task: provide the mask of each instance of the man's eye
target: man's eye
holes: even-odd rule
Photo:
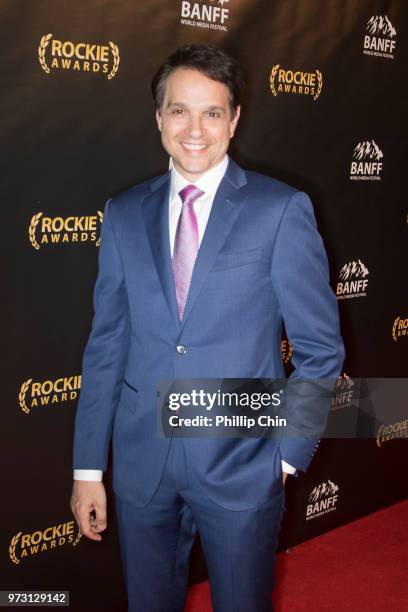
[[[213,118],[218,118],[220,116],[218,112],[214,111],[209,111],[207,114],[208,117]]]
[[[182,115],[184,111],[182,110],[184,109],[173,109],[172,114],[177,115]]]

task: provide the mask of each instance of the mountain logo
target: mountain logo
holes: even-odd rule
[[[308,502],[306,509],[306,520],[314,519],[322,516],[336,510],[336,506],[339,495],[339,486],[330,480],[329,479],[314,487],[309,495]]]
[[[352,159],[350,170],[350,180],[381,180],[381,174],[383,167],[383,162],[380,161],[384,156],[381,150],[374,140],[366,140],[358,143],[353,150]]]
[[[396,36],[396,31],[395,29],[386,15],[383,18],[381,15],[377,15],[370,18],[367,23],[366,28],[370,35],[382,36],[386,36],[392,38]]]
[[[367,276],[369,275],[369,270],[359,258],[357,261],[352,261],[344,264],[339,273],[339,282],[337,283],[336,292],[337,299],[343,299],[357,297],[365,297],[368,284]]]
[[[366,32],[363,43],[363,53],[367,55],[382,57],[390,59],[394,59],[394,51],[396,46],[396,42],[395,38],[397,34],[396,30],[387,16],[375,15],[368,20],[366,27]]]
[[[372,140],[370,141],[364,141],[358,144],[355,148],[353,152],[353,158],[359,160],[376,160],[378,161],[383,158],[383,154],[376,143]]]

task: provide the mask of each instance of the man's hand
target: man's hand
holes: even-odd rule
[[[288,473],[282,472],[283,484],[285,484],[286,479],[288,475]]]
[[[70,506],[79,528],[84,535],[92,540],[101,541],[102,539],[100,532],[106,529],[107,525],[106,500],[106,495],[104,486],[102,482],[86,481],[79,480],[74,482],[71,499]]]

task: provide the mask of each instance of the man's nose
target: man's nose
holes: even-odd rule
[[[204,128],[202,120],[202,117],[198,115],[192,115],[191,118],[189,126],[189,133],[191,137],[198,138],[202,137],[202,136],[204,132]]]

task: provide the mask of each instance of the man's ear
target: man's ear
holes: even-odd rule
[[[236,110],[235,108],[235,113],[233,117],[230,122],[230,138],[232,138],[233,137],[239,120],[241,108],[240,106],[237,106]]]
[[[162,120],[161,115],[158,109],[156,109],[156,120],[159,131],[161,132],[162,126]]]

